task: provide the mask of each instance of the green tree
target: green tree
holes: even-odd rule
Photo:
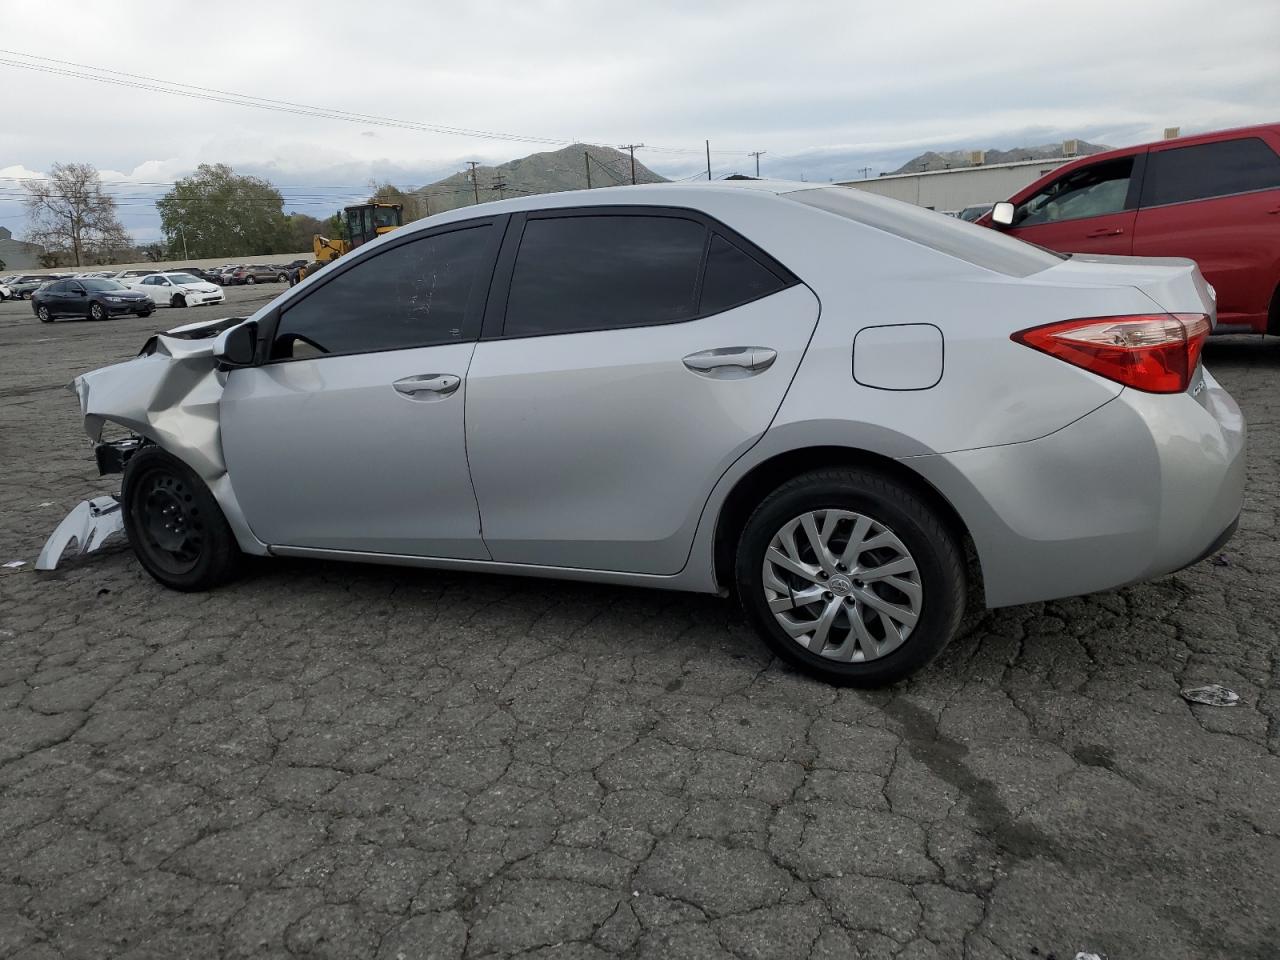
[[[380,184],[375,181],[370,183],[372,194],[369,202],[399,204],[403,207],[402,216],[405,224],[429,215],[425,198],[416,193],[406,192],[391,184],[385,182]]]
[[[226,164],[201,164],[193,175],[178,181],[156,204],[161,216],[162,228],[171,247],[179,247],[184,236],[189,257],[248,256],[292,252],[293,232],[283,209],[283,196],[267,181],[257,177],[236,175]]]
[[[288,216],[291,235],[290,252],[305,251],[311,250],[313,245],[313,237],[317,234],[327,237],[331,235],[331,226],[328,219],[322,220],[307,214],[294,212]]]

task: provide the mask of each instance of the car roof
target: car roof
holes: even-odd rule
[[[1269,133],[1280,134],[1280,124],[1273,123],[1247,126],[1200,133],[1174,138],[1157,140],[1083,156],[1056,168],[1039,178],[1036,182],[1065,173],[1094,163],[1136,155],[1155,147],[1168,148],[1237,139]]]

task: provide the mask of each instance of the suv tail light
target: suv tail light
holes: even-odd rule
[[[1203,344],[1210,331],[1209,317],[1203,314],[1151,314],[1077,319],[1038,326],[1014,333],[1010,339],[1130,387],[1152,393],[1177,393],[1186,389],[1198,363]]]

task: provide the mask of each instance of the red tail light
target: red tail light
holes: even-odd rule
[[[1154,393],[1175,393],[1186,390],[1198,362],[1203,344],[1210,331],[1209,317],[1202,314],[1152,314],[1076,319],[1034,327],[1011,335],[1014,341],[1133,388]]]

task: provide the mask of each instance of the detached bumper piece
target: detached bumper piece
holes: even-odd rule
[[[116,474],[122,473],[126,462],[140,447],[142,442],[140,438],[132,437],[122,440],[97,443],[94,448],[95,456],[100,475]]]
[[[80,502],[61,522],[47,541],[35,564],[36,570],[52,570],[56,568],[66,550],[72,541],[78,542],[78,557],[97,551],[106,540],[123,529],[123,512],[117,499],[111,495]]]

